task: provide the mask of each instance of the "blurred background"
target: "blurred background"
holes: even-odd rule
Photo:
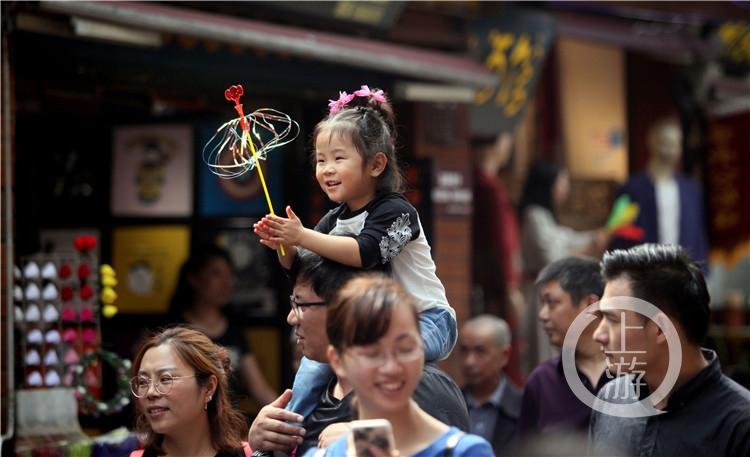
[[[212,175],[202,159],[203,147],[221,125],[237,116],[223,91],[232,84],[243,84],[245,113],[264,106],[283,111],[300,124],[301,132],[294,142],[271,152],[263,165],[276,210],[290,204],[309,228],[331,205],[317,186],[310,161],[312,128],[327,114],[327,101],[365,85],[385,89],[394,103],[398,127],[398,153],[409,183],[408,197],[417,208],[450,302],[460,321],[486,311],[513,320],[536,305],[523,290],[536,271],[525,252],[522,201],[530,167],[540,160],[567,171],[569,194],[552,208],[559,225],[578,230],[603,228],[624,183],[648,167],[657,152],[650,140],[651,127],[669,117],[681,130],[675,171],[696,182],[703,196],[681,204],[695,207],[707,251],[697,255],[709,276],[714,311],[710,344],[719,354],[724,368],[742,382],[750,363],[750,9],[748,2],[60,2],[2,2],[2,405],[3,456],[17,427],[14,414],[18,391],[66,384],[29,384],[28,333],[36,326],[29,298],[13,294],[35,282],[26,265],[51,261],[58,271],[67,262],[112,265],[117,273],[117,312],[111,317],[98,315],[104,304],[95,299],[94,337],[87,350],[105,350],[129,359],[140,335],[164,321],[182,263],[200,246],[210,242],[229,250],[234,276],[230,303],[268,385],[278,392],[292,383],[293,348],[286,322],[289,287],[272,251],[260,246],[250,227],[268,211],[255,171],[229,181]],[[80,419],[89,436],[130,424],[127,408],[96,417],[82,413]],[[520,379],[537,362],[532,342],[518,349]],[[97,370],[100,399],[111,398],[116,388],[106,367]],[[66,322],[36,317],[43,331],[68,329]],[[95,236],[96,247],[81,251],[72,242],[79,235]],[[461,383],[454,356],[443,367]],[[242,406],[251,418],[258,404],[246,397]],[[61,299],[49,301],[59,313],[67,306]],[[78,323],[73,329],[82,333],[90,324]]]

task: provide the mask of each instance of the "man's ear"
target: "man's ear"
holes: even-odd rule
[[[581,308],[585,308],[594,303],[595,303],[600,300],[599,296],[595,294],[589,294],[584,297],[583,297],[579,303],[579,307]]]
[[[671,319],[663,312],[659,312],[653,319],[654,325],[653,324],[654,329],[655,341],[658,344],[667,344],[667,338],[664,329],[669,328],[669,323],[671,323]]]
[[[508,364],[510,360],[511,352],[512,348],[510,344],[509,344],[501,348],[499,359],[500,361],[500,365],[502,369],[505,369]]]
[[[388,162],[387,156],[382,152],[377,152],[370,162],[369,170],[370,176],[375,178],[382,174],[386,167]]]
[[[338,351],[330,344],[327,349],[327,355],[329,363],[335,374],[339,377],[345,377],[341,357]]]

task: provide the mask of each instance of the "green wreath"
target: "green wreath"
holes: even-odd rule
[[[74,383],[76,387],[75,393],[77,398],[80,412],[98,417],[102,415],[109,415],[120,411],[131,402],[129,375],[132,365],[130,360],[121,358],[113,352],[99,349],[84,356],[74,368],[75,378]],[[117,390],[112,398],[106,401],[100,400],[93,395],[85,383],[83,375],[87,367],[98,359],[106,363],[115,369],[117,377]]]

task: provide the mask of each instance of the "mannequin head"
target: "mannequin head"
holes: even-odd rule
[[[680,126],[678,120],[672,117],[667,117],[658,120],[651,126],[648,132],[648,145],[651,163],[664,167],[668,167],[674,169],[678,164],[681,158],[682,150],[682,131]]]

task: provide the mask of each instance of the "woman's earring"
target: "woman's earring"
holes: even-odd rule
[[[212,396],[209,396],[207,400],[204,405],[204,411],[207,411],[208,409],[208,405],[211,400],[212,400]]]

